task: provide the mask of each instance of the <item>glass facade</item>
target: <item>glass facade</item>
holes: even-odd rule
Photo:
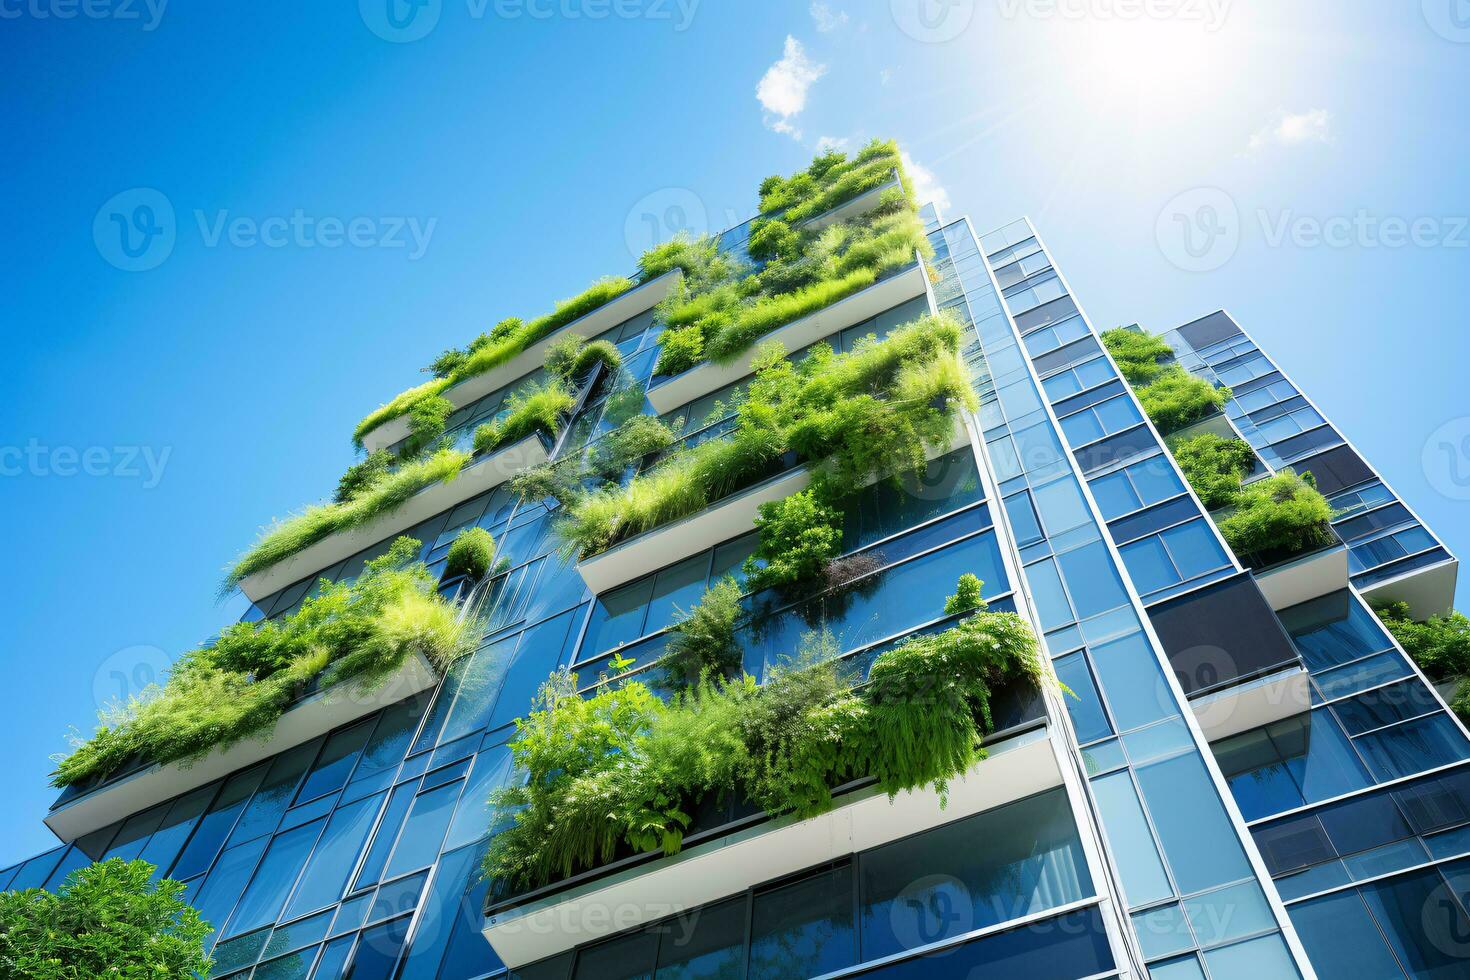
[[[466,499],[404,532],[422,542],[420,557],[438,574],[456,534],[474,525],[492,532],[500,559],[485,592],[486,633],[431,689],[369,712],[321,734],[0,872],[0,888],[57,887],[71,871],[105,857],[142,858],[186,886],[188,899],[211,924],[215,978],[608,978],[1029,976],[1039,980],[1110,976],[1268,980],[1316,976],[1448,977],[1470,975],[1470,739],[1369,611],[1359,590],[1449,557],[1379,477],[1332,454],[1351,449],[1238,327],[1189,325],[1169,335],[1185,367],[1233,387],[1226,414],[1271,469],[1328,460],[1344,482],[1330,489],[1352,574],[1342,591],[1275,613],[1256,603],[1311,692],[1307,709],[1207,744],[1188,698],[1198,691],[1157,619],[1209,593],[1255,586],[1198,504],[1028,221],[983,236],[925,209],[935,256],[927,292],[834,332],[826,341],[839,350],[939,309],[964,326],[963,355],[981,399],[967,440],[909,480],[874,484],[844,502],[844,551],[857,575],[796,603],[773,592],[746,594],[739,638],[746,671],[759,680],[817,629],[859,677],[894,643],[953,625],[943,606],[961,573],[976,573],[992,610],[1016,611],[1035,625],[1064,691],[997,691],[987,772],[1002,771],[1008,751],[1044,747],[1059,769],[1059,783],[998,796],[972,812],[931,809],[925,823],[889,828],[878,841],[853,837],[837,858],[781,851],[789,826],[730,800],[694,813],[685,848],[696,855],[755,840],[784,862],[693,906],[663,909],[509,969],[486,937],[487,915],[563,901],[595,903],[598,889],[679,867],[676,859],[631,854],[526,896],[499,893],[478,872],[498,819],[488,798],[516,778],[508,742],[548,673],[569,668],[590,688],[614,658],[635,663],[628,675],[661,690],[658,659],[676,621],[717,578],[741,575],[756,538],[750,529],[594,595],[555,537],[556,501],[521,499],[505,485]],[[555,447],[560,458],[585,452],[634,413],[647,413],[660,325],[649,310],[602,334],[622,351],[623,367],[594,381]],[[687,445],[728,433],[744,382],[737,381],[663,414]],[[391,543],[387,539],[253,603],[247,621],[287,616],[326,579],[350,580]],[[536,371],[457,410],[448,427],[459,441],[504,412],[507,397]],[[744,255],[747,225],[723,234],[720,247]],[[839,789],[839,808],[864,797],[861,782]],[[1243,678],[1212,676],[1211,694]]]

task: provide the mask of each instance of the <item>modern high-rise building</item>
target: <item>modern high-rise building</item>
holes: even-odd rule
[[[1215,313],[1165,333],[1174,364],[1228,393],[1222,408],[1162,436],[1031,224],[1022,219],[985,234],[915,202],[901,177],[843,182],[845,164],[762,190],[784,210],[717,235],[705,265],[642,263],[639,275],[529,325],[511,324],[440,364],[436,381],[365,419],[357,435],[389,470],[362,478],[369,489],[456,449],[467,457],[364,516],[336,520],[364,491],[348,489],[309,535],[238,570],[253,621],[288,622],[328,580],[350,583],[404,534],[439,584],[431,596],[474,628],[476,642],[446,665],[409,655],[380,686],[341,692],[317,677],[297,690],[267,737],[237,741],[186,761],[137,756],[70,782],[45,819],[63,844],[0,873],[0,888],[55,887],[73,870],[105,857],[142,858],[178,882],[212,927],[216,978],[452,978],[1025,977],[1029,980],[1470,977],[1470,740],[1463,725],[1368,605],[1403,600],[1420,617],[1451,608],[1456,559],[1227,313]],[[487,802],[527,779],[512,746],[547,676],[569,670],[563,699],[646,689],[667,697],[680,622],[727,576],[744,591],[732,636],[741,672],[764,684],[836,659],[843,705],[876,705],[881,665],[916,643],[955,637],[975,608],[947,602],[967,573],[981,580],[985,615],[1015,613],[1037,636],[1046,680],[991,670],[982,760],[890,796],[872,773],[847,773],[811,813],[771,813],[746,797],[683,792],[679,846],[588,846],[580,858],[509,882],[481,874],[487,848],[548,801]],[[672,482],[714,469],[721,443],[743,437],[753,373],[783,370],[757,346],[773,339],[799,368],[776,387],[833,386],[836,408],[903,405],[911,384],[944,435],[924,438],[898,480],[859,475],[845,489],[820,577],[759,588],[776,555],[770,508],[845,470],[871,441],[857,409],[816,437],[793,423],[757,472],[701,483],[695,505],[648,504]],[[1250,445],[1238,487],[1308,471],[1336,511],[1312,541],[1236,554],[1222,529],[1245,504],[1217,505],[1188,482],[1168,447],[1206,433]],[[905,380],[841,387],[932,313],[959,326],[958,354],[978,410]],[[447,554],[472,526],[494,538],[492,567],[464,577]],[[597,829],[554,820],[517,843],[525,854],[598,837]],[[942,666],[917,696],[919,716],[940,712],[960,666]],[[632,418],[661,419],[666,438],[619,456]],[[876,713],[878,739],[908,740],[911,730]],[[787,733],[736,729],[743,744],[776,745]],[[570,752],[573,728],[551,729],[543,751]],[[702,322],[689,311],[716,294],[730,307]],[[521,426],[535,397],[556,390],[538,425]],[[554,796],[569,760],[533,777]],[[894,231],[905,214],[915,222],[916,243]],[[775,749],[751,759],[800,768]],[[795,730],[776,705],[759,718]],[[619,800],[615,784],[577,782]],[[715,769],[724,747],[699,747]]]

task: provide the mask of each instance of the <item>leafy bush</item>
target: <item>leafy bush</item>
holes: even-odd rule
[[[901,158],[897,145],[891,141],[873,140],[851,162],[838,150],[816,156],[807,169],[789,178],[769,177],[761,186],[761,210],[766,213],[784,210],[783,219],[790,224],[796,224],[830,210],[891,179],[895,171],[902,172]]]
[[[818,282],[792,293],[766,297],[743,309],[733,322],[706,341],[705,348],[709,358],[721,364],[732,362],[763,335],[832,304],[871,285],[876,280],[876,271],[870,268],[858,268],[839,278]]]
[[[947,597],[943,611],[948,615],[954,615],[980,609],[986,605],[983,599],[983,582],[972,573],[966,573],[958,580],[956,593]]]
[[[666,376],[678,374],[695,366],[703,359],[704,345],[702,328],[695,326],[689,326],[679,329],[665,331],[660,338],[660,352],[655,369],[657,374]]]
[[[1249,444],[1240,439],[1225,439],[1211,432],[1187,439],[1170,442],[1170,449],[1183,474],[1206,507],[1213,510],[1232,504],[1241,489],[1243,479],[1253,471],[1257,459]]]
[[[1331,544],[1337,541],[1329,525],[1333,512],[1327,500],[1315,487],[1308,474],[1304,477],[1287,470],[1277,475],[1246,486],[1235,497],[1233,511],[1219,523],[1221,533],[1238,556],[1259,566],[1284,555],[1300,553]]]
[[[185,653],[174,666],[166,683],[103,713],[98,731],[59,761],[52,782],[59,787],[107,776],[137,757],[153,763],[193,760],[247,738],[266,736],[280,717],[313,681],[325,688],[350,682],[353,693],[374,689],[417,652],[442,669],[477,640],[470,627],[435,590],[437,584],[422,564],[412,561],[420,542],[400,537],[386,554],[370,562],[354,583],[322,583],[318,594],[303,601],[298,611],[280,620],[236,624],[224,630],[212,645]]]
[[[478,581],[488,573],[494,561],[495,545],[492,536],[483,528],[476,526],[461,531],[456,537],[447,554],[444,574],[446,578],[462,576]]]
[[[354,430],[353,443],[361,449],[366,435],[393,419],[407,414],[418,401],[438,396],[451,385],[448,377],[431,380],[401,393],[365,417]]]
[[[228,573],[221,591],[226,592],[248,576],[265,570],[299,553],[336,533],[364,526],[401,506],[426,486],[454,479],[469,459],[469,454],[443,448],[427,458],[410,463],[369,485],[345,502],[311,506],[301,513],[273,525],[237,560]]]
[[[502,418],[479,426],[474,433],[474,450],[476,454],[490,453],[503,446],[517,442],[538,431],[553,439],[560,426],[562,416],[575,406],[576,397],[561,379],[552,378],[541,384],[530,383],[510,395],[508,414]]]
[[[212,929],[184,899],[186,885],[167,879],[151,882],[156,867],[144,861],[114,858],[73,871],[54,894],[36,889],[0,893],[0,976],[73,980],[105,977],[186,980],[208,975],[211,962],[203,946]]]
[[[1015,614],[981,612],[938,634],[916,637],[878,656],[862,691],[854,690],[851,675],[830,659],[830,640],[773,672],[762,687],[747,675],[726,682],[708,677],[664,704],[639,680],[606,685],[590,696],[578,695],[575,675],[557,674],[544,686],[531,713],[519,721],[510,747],[516,766],[527,778],[497,792],[493,801],[506,827],[491,840],[484,871],[507,887],[531,888],[613,859],[625,850],[678,852],[695,808],[707,800],[735,797],[751,800],[772,815],[814,816],[832,807],[831,787],[849,779],[872,776],[889,796],[930,785],[945,793],[948,782],[985,757],[980,738],[991,728],[990,695],[996,685],[1012,681],[1042,682],[1045,672],[1033,634]]]
[[[1231,393],[1229,389],[1220,389],[1174,364],[1159,373],[1153,382],[1137,390],[1138,399],[1145,412],[1162,433],[1166,435],[1222,411]]]
[[[373,452],[360,462],[348,468],[340,479],[333,497],[335,503],[344,503],[375,483],[387,474],[394,460],[393,455],[386,450],[381,449]]]
[[[695,686],[703,677],[728,678],[738,675],[742,661],[742,650],[736,639],[736,629],[742,614],[740,585],[727,576],[709,588],[695,607],[680,618],[673,628],[661,664],[672,683],[682,687]]]
[[[749,588],[754,592],[774,587],[789,588],[799,583],[820,581],[826,565],[842,552],[843,516],[840,510],[824,502],[813,489],[807,489],[776,501],[761,504],[755,524],[759,537],[756,547],[744,566]]]
[[[1131,386],[1138,388],[1152,383],[1163,371],[1162,362],[1174,357],[1174,352],[1162,338],[1151,333],[1123,328],[1113,328],[1102,333],[1102,340],[1118,366],[1121,373]]]
[[[1426,621],[1416,621],[1411,618],[1408,604],[1400,602],[1375,607],[1375,612],[1384,625],[1404,649],[1432,679],[1441,680],[1470,675],[1470,618],[1455,610],[1447,616],[1432,616]]]
[[[617,347],[608,340],[599,340],[588,343],[579,334],[568,334],[557,341],[548,348],[545,360],[545,365],[549,373],[570,382],[585,375],[596,364],[601,363],[609,372],[616,372],[622,365],[621,355]]]
[[[444,396],[431,396],[419,400],[408,409],[409,435],[400,447],[399,457],[406,460],[414,458],[436,441],[443,434],[447,420],[454,410],[453,404]]]
[[[671,446],[679,439],[671,427],[656,416],[638,414],[632,417],[600,440],[593,451],[592,469],[610,480],[619,477],[629,465]]]

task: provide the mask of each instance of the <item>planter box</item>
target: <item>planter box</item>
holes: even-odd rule
[[[192,764],[174,762],[150,766],[58,801],[43,822],[63,841],[69,842],[112,823],[311,740],[388,705],[433,687],[440,677],[423,656],[415,655],[380,687],[363,695],[355,692],[350,681],[306,697],[280,717],[268,738],[251,738],[212,752]]]
[[[458,409],[519,379],[543,366],[547,348],[569,333],[579,334],[588,340],[650,309],[667,296],[682,280],[683,270],[675,269],[634,288],[534,343],[502,365],[463,381],[446,390],[443,395]],[[410,434],[408,416],[399,416],[372,430],[363,439],[364,448],[369,452],[392,445]]]
[[[876,208],[884,192],[896,188],[900,188],[901,184],[895,171],[890,180],[859,195],[827,211],[799,223],[796,227],[805,230],[820,230],[837,223],[858,217]]]
[[[1275,564],[1253,572],[1257,584],[1273,608],[1278,611],[1346,588],[1348,584],[1348,549],[1344,546],[1338,545]]]
[[[546,448],[539,434],[533,434],[492,454],[470,461],[453,480],[436,483],[421,490],[401,506],[362,527],[332,535],[271,567],[242,579],[239,587],[251,601],[257,601],[310,575],[317,573],[474,496],[498,486],[521,472],[541,464],[548,459]]]
[[[1410,570],[1401,575],[1371,584],[1361,590],[1362,597],[1370,603],[1391,602],[1407,602],[1414,619],[1425,619],[1432,615],[1448,615],[1453,605],[1457,581],[1458,559],[1451,558],[1436,564]]]
[[[697,398],[740,380],[750,374],[750,365],[758,348],[770,340],[781,341],[789,354],[927,292],[928,281],[922,263],[916,261],[914,265],[761,337],[734,362],[726,366],[704,362],[680,374],[670,377],[648,390],[648,399],[659,414],[665,414]]]
[[[752,529],[761,504],[791,496],[805,488],[810,480],[809,467],[801,467],[770,478],[729,496],[688,517],[654,528],[618,543],[602,553],[579,562],[577,568],[583,579],[594,594],[600,594],[726,541]],[[928,454],[931,460],[968,443],[969,435],[961,412],[955,415],[955,429],[950,443]]]
[[[1307,671],[1298,665],[1192,700],[1190,705],[1208,741],[1215,741],[1302,713],[1311,708],[1311,695]]]
[[[872,789],[855,793],[830,812],[808,820],[775,819],[560,893],[485,917],[484,934],[502,960],[513,969],[605,936],[633,928],[738,893],[751,886],[871,848],[1058,786],[1062,777],[1051,741],[1042,728],[994,745],[990,757],[950,784],[948,807],[941,810],[937,795],[931,789],[901,794],[891,802],[885,794]]]

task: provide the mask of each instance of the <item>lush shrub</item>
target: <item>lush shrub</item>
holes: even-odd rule
[[[665,703],[638,680],[606,685],[590,696],[577,695],[575,675],[553,675],[510,744],[514,763],[526,778],[496,793],[497,819],[507,821],[490,844],[484,870],[507,887],[531,888],[613,859],[623,850],[678,852],[693,812],[703,801],[734,797],[752,801],[772,815],[814,816],[833,806],[831,787],[848,779],[872,776],[889,795],[930,785],[944,793],[948,782],[985,757],[980,740],[990,728],[990,695],[997,684],[1023,680],[1040,683],[1045,674],[1033,634],[1017,615],[981,612],[940,633],[914,638],[878,656],[863,690],[854,690],[851,674],[832,661],[830,638],[772,673],[762,687],[747,675],[723,682],[709,677]]]
[[[483,528],[475,526],[461,531],[456,537],[447,554],[444,574],[446,578],[462,576],[478,581],[488,573],[494,561],[495,545],[492,536]]]
[[[704,345],[702,328],[694,325],[667,331],[660,337],[660,352],[655,369],[658,374],[664,376],[677,374],[696,366],[703,358]]]
[[[407,414],[418,401],[438,396],[451,385],[448,377],[434,379],[400,393],[389,402],[376,409],[363,419],[354,430],[353,439],[354,444],[361,447],[367,434],[393,419]]]
[[[1174,357],[1174,352],[1162,338],[1151,333],[1123,328],[1116,328],[1103,332],[1102,337],[1103,341],[1125,379],[1135,388],[1150,384],[1163,372],[1162,362]]]
[[[755,523],[759,536],[757,545],[744,567],[749,588],[754,592],[774,587],[789,588],[797,584],[820,581],[826,567],[842,550],[843,516],[841,511],[825,502],[814,489],[807,489],[776,501],[761,504]]]
[[[788,178],[773,175],[761,184],[761,210],[765,212],[784,211],[783,217],[789,224],[795,224],[828,211],[889,180],[895,171],[902,173],[901,155],[895,142],[874,140],[850,161],[840,150],[817,155],[806,169]]]
[[[258,623],[238,623],[224,630],[212,645],[183,654],[165,683],[122,705],[103,711],[98,731],[59,761],[52,782],[62,787],[106,775],[137,757],[152,763],[192,760],[246,738],[267,736],[276,721],[313,680],[325,688],[350,681],[352,692],[372,690],[417,652],[442,668],[475,641],[472,630],[436,592],[436,582],[421,563],[412,562],[420,542],[401,537],[385,555],[371,562],[353,583],[323,583],[318,594],[304,600],[298,611],[282,619]]]
[[[33,889],[0,893],[0,976],[70,980],[105,977],[186,980],[208,975],[211,961],[202,947],[212,929],[184,899],[185,885],[168,879],[152,882],[155,867],[145,861],[114,858],[73,871],[55,893]]]
[[[1384,625],[1404,649],[1432,679],[1441,680],[1470,675],[1470,618],[1455,610],[1446,616],[1432,616],[1426,621],[1416,621],[1411,618],[1407,602],[1375,606],[1375,611]]]
[[[407,464],[369,485],[345,502],[311,506],[301,513],[271,526],[231,568],[221,592],[234,588],[245,577],[265,570],[303,551],[312,545],[337,533],[364,526],[401,506],[416,493],[428,486],[453,479],[470,458],[468,454],[443,448],[427,458]]]
[[[972,573],[966,573],[958,579],[956,593],[947,597],[943,611],[949,616],[968,612],[984,607],[983,592],[983,582]]]
[[[381,449],[373,452],[360,462],[348,468],[340,479],[333,497],[334,503],[344,503],[375,483],[387,474],[394,460],[393,455],[386,450]]]
[[[617,479],[628,466],[672,446],[678,438],[674,430],[657,416],[637,414],[598,441],[592,452],[591,466],[594,472],[609,479]]]
[[[596,364],[601,364],[610,372],[617,372],[622,364],[621,354],[616,346],[607,340],[599,340],[588,343],[578,334],[568,334],[557,341],[548,348],[544,363],[549,373],[570,382],[582,377]]]
[[[1308,474],[1304,478],[1288,470],[1277,475],[1246,486],[1236,495],[1232,512],[1219,523],[1221,533],[1238,556],[1258,566],[1289,554],[1295,554],[1332,544],[1336,539],[1329,525],[1333,512],[1327,500],[1315,487]]]
[[[447,378],[459,370],[470,355],[504,336],[506,329],[505,325],[507,321],[502,321],[501,333],[498,337],[494,332],[481,333],[462,350],[453,348],[445,350],[433,361],[428,369],[436,378]],[[513,320],[512,323],[519,324],[519,320]]]
[[[1206,507],[1213,510],[1232,504],[1241,490],[1242,480],[1254,470],[1256,457],[1249,444],[1239,439],[1225,439],[1212,433],[1206,433],[1188,439],[1171,442],[1170,449],[1184,476]]]
[[[1145,412],[1163,434],[1168,434],[1208,417],[1222,410],[1231,394],[1229,389],[1220,389],[1174,364],[1158,374],[1153,382],[1137,390],[1137,397]]]
[[[683,687],[695,686],[703,677],[728,678],[738,675],[742,662],[742,650],[736,638],[736,629],[742,614],[740,585],[727,576],[708,589],[694,608],[680,618],[673,628],[664,654],[660,662],[671,683]]]
[[[717,363],[731,363],[762,336],[836,302],[871,285],[877,279],[875,270],[865,267],[851,271],[839,278],[815,283],[793,293],[764,297],[755,303],[743,308],[734,320],[705,342],[706,354]]]
[[[508,413],[502,418],[479,426],[474,433],[474,449],[477,454],[484,454],[521,440],[538,431],[553,439],[559,429],[562,416],[575,406],[576,397],[561,380],[553,378],[541,384],[529,384],[512,393],[509,400]]]
[[[409,434],[400,448],[399,457],[406,460],[414,458],[431,445],[443,434],[447,420],[454,411],[454,405],[444,396],[431,396],[416,401],[408,410]]]

